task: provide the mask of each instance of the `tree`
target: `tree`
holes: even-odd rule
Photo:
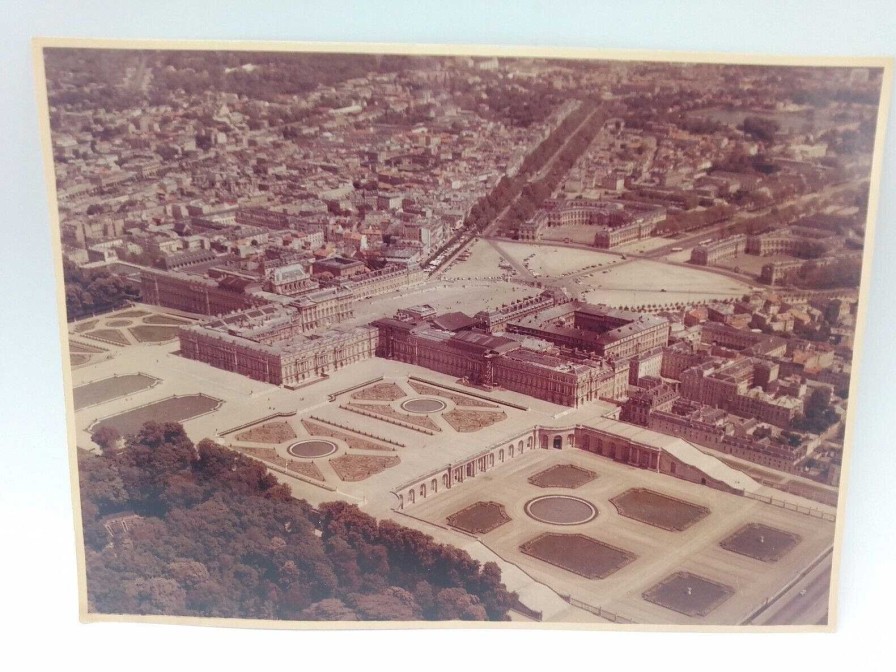
[[[178,560],[168,564],[167,570],[170,577],[174,579],[182,586],[186,588],[195,588],[208,582],[210,578],[210,574],[208,569],[205,564],[194,560]]]
[[[300,617],[304,620],[319,621],[358,621],[358,615],[338,598],[328,598],[314,603],[305,609],[300,613]]]
[[[183,613],[186,605],[186,592],[175,580],[161,577],[139,578],[124,583],[124,591],[126,603],[134,604],[133,613],[166,615]]]
[[[364,583],[364,578],[358,563],[358,551],[348,540],[341,536],[332,536],[325,544],[326,552],[335,572],[339,578],[341,588],[349,592],[359,592]]]
[[[802,431],[806,431],[818,434],[826,430],[838,420],[838,416],[832,406],[833,389],[827,385],[818,385],[810,392],[804,404],[804,413],[796,415],[791,424],[793,428]]]
[[[811,417],[820,415],[829,408],[832,399],[833,391],[831,387],[827,385],[817,385],[810,393],[805,405],[806,414]]]
[[[78,471],[82,502],[90,501],[96,509],[97,515],[104,515],[125,510],[129,502],[128,493],[117,469],[115,463],[111,460],[82,451],[78,452]]]
[[[169,162],[176,158],[178,154],[177,148],[170,145],[160,145],[156,147],[156,152],[161,158],[164,162]]]
[[[471,620],[480,621],[489,619],[486,610],[475,596],[471,595],[465,590],[459,587],[441,589],[435,596],[435,619],[440,620]]]
[[[435,595],[433,587],[427,580],[419,580],[416,584],[413,591],[414,597],[421,608],[425,619],[436,619],[435,604]]]
[[[194,470],[200,480],[208,481],[221,478],[233,470],[240,454],[222,447],[209,439],[204,439],[196,445],[198,458],[193,465]]]
[[[210,133],[204,130],[197,133],[195,137],[196,147],[203,151],[208,151],[212,146],[212,137]]]
[[[497,563],[490,561],[483,565],[480,577],[480,583],[478,594],[490,620],[502,620],[507,618],[507,612],[513,605],[517,598],[515,593],[508,592],[501,580],[501,571]]]
[[[777,132],[780,128],[780,124],[772,119],[755,116],[746,116],[743,122],[743,129],[744,133],[758,140],[766,142],[772,142]]]
[[[101,448],[104,452],[116,450],[118,446],[121,436],[117,429],[110,425],[101,425],[95,429],[91,435],[91,440]]]
[[[107,271],[85,271],[69,260],[63,259],[63,277],[66,289],[66,302],[69,321],[91,313],[106,311],[118,307],[127,300],[137,297],[125,281]]]
[[[118,455],[119,469],[132,501],[139,504],[146,512],[156,512],[162,505],[162,494],[175,475],[190,468],[195,458],[194,447],[179,423],[146,422],[136,435],[128,438],[125,449]]]
[[[393,586],[371,595],[349,595],[350,602],[353,606],[360,620],[381,621],[397,620],[404,621],[419,620],[422,615],[422,610],[412,594],[400,587]]]

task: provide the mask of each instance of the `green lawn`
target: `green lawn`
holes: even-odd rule
[[[75,353],[88,353],[92,354],[94,353],[105,352],[101,348],[90,346],[80,343],[69,341],[69,348],[70,352]]]
[[[214,410],[222,403],[219,399],[197,394],[180,397],[172,397],[143,406],[102,420],[89,429],[94,430],[101,426],[113,426],[122,436],[137,433],[146,421],[166,422],[181,422]]]
[[[142,374],[127,374],[99,380],[73,388],[74,405],[76,409],[82,408],[128,395],[152,387],[158,380]]]
[[[119,329],[97,329],[83,334],[86,336],[113,343],[118,345],[125,346],[130,345],[130,342]]]
[[[140,325],[130,328],[130,331],[137,340],[141,342],[162,342],[171,340],[177,337],[178,327],[167,326],[145,325]]]

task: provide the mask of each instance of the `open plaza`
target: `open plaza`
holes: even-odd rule
[[[479,239],[469,247],[469,257],[455,261],[442,275],[448,286],[465,285],[472,290],[470,298],[475,302],[477,282],[487,278],[494,291],[514,299],[522,297],[518,293],[527,289],[522,283],[551,285],[565,288],[571,296],[576,296],[591,303],[620,307],[658,308],[697,304],[739,298],[753,289],[748,282],[698,266],[685,265],[690,251],[671,252],[658,259],[648,259],[637,256],[670,244],[670,239],[650,238],[618,247],[611,252],[578,246]],[[450,291],[441,301],[442,309],[456,309],[464,304],[453,302]]]
[[[394,314],[397,310],[412,305],[430,305],[438,312],[462,311],[471,315],[481,310],[499,307],[503,304],[535,296],[541,291],[537,287],[515,282],[483,278],[475,279],[446,278],[440,281],[432,280],[411,287],[401,292],[378,297],[356,305],[354,317],[345,324],[366,324],[379,317]]]
[[[623,261],[605,272],[600,270],[583,278],[582,286],[586,291],[586,301],[593,303],[603,303],[613,306],[640,306],[685,304],[689,305],[738,298],[751,291],[751,286],[744,282],[695,267],[689,267],[642,259]]]
[[[581,272],[587,268],[608,267],[620,260],[620,256],[596,250],[540,244],[536,246],[532,244],[506,241],[501,241],[495,243],[500,250],[515,261],[524,264],[531,272],[548,277],[562,277],[566,274]]]
[[[90,433],[105,422],[126,435],[147,419],[179,420],[195,442],[207,437],[261,461],[299,497],[315,505],[336,499],[351,501],[378,518],[390,518],[468,551],[477,561],[498,561],[508,587],[547,622],[738,624],[787,587],[833,544],[833,508],[767,488],[711,457],[719,487],[708,487],[649,468],[632,453],[618,459],[592,453],[580,428],[615,426],[616,405],[598,400],[575,409],[504,390],[482,390],[448,375],[392,360],[371,358],[332,372],[312,385],[292,390],[259,382],[179,356],[177,340],[145,341],[131,337],[134,326],[112,325],[117,320],[189,320],[154,307],[135,306],[135,316],[110,315],[88,327],[79,322],[70,326],[70,343],[94,343],[86,334],[101,329],[118,329],[128,344],[102,343],[103,351],[72,370],[78,446],[91,449]],[[726,490],[726,482],[748,489],[750,498]]]

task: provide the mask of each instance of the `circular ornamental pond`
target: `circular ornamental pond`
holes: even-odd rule
[[[540,522],[557,525],[576,525],[588,522],[597,516],[597,510],[591,503],[579,498],[560,495],[549,495],[530,500],[525,506],[525,512],[532,518]]]
[[[338,448],[336,444],[330,441],[318,439],[312,439],[295,442],[287,448],[287,452],[294,457],[310,459],[323,457],[334,453]]]
[[[430,398],[415,398],[406,401],[401,404],[401,408],[411,413],[420,414],[428,414],[443,411],[448,405],[442,400]]]

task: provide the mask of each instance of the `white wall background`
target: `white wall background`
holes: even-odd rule
[[[896,370],[891,334],[896,320],[896,264],[891,262],[896,245],[896,191],[892,190],[896,155],[895,114],[890,114],[864,354],[845,525],[839,631],[833,635],[712,635],[521,631],[436,631],[341,633],[256,631],[125,624],[78,625],[74,551],[49,220],[38,131],[30,45],[33,36],[129,38],[214,39],[524,45],[803,55],[895,55],[896,23],[890,1],[753,0],[745,3],[714,0],[537,1],[413,1],[195,0],[41,1],[1,0],[0,116],[2,213],[0,319],[0,637],[0,655],[6,669],[51,669],[49,665],[134,670],[189,667],[232,669],[332,667],[337,670],[393,667],[439,669],[492,665],[497,669],[604,668],[622,663],[637,671],[649,665],[668,669],[781,670],[785,665],[809,669],[891,669],[893,645],[889,619],[896,605],[893,574],[896,557],[893,529],[896,470],[890,438]]]

